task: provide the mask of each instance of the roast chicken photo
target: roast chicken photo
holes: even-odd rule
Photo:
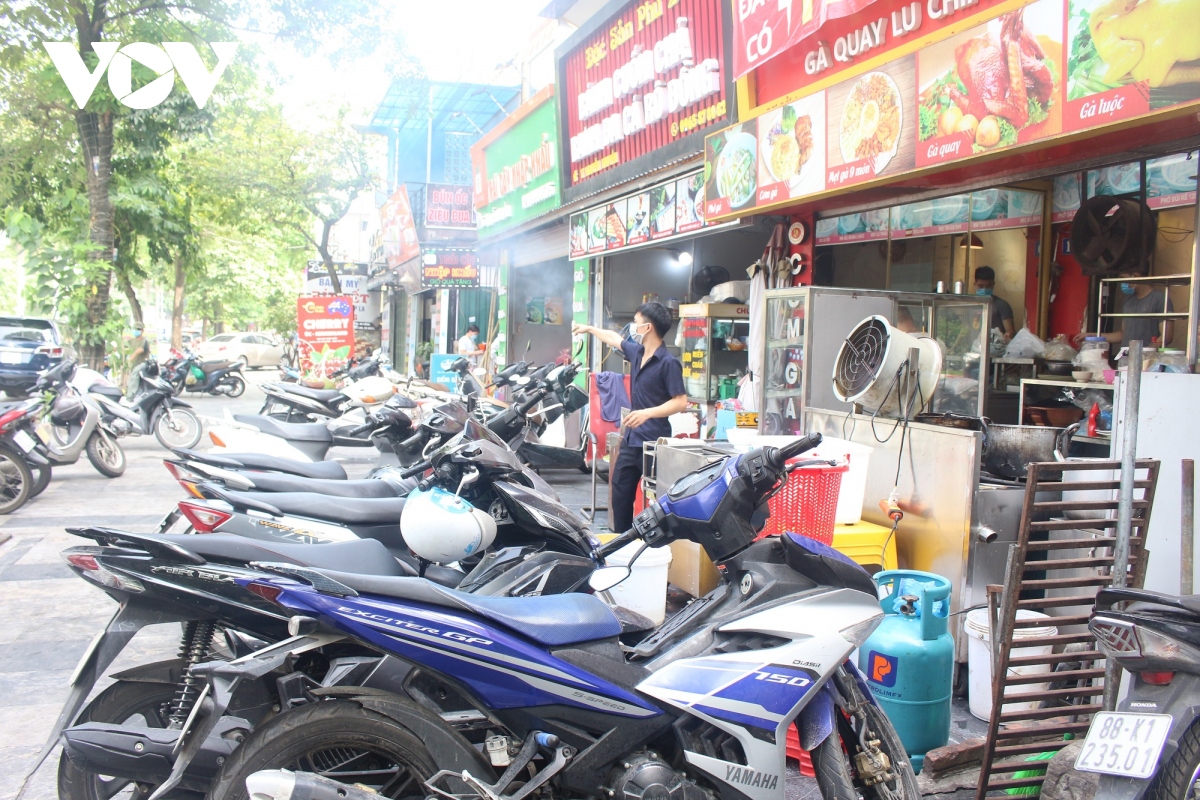
[[[1002,16],[956,46],[952,68],[925,89],[920,96],[920,140],[960,133],[970,135],[975,152],[1016,143],[1018,130],[1044,122],[1055,99],[1055,90],[1058,80],[1056,66],[1040,39],[1027,29],[1023,8]]]

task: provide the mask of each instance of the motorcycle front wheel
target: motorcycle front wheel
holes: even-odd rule
[[[246,388],[246,382],[240,375],[232,374],[222,380],[218,385],[214,394],[222,394],[233,398],[240,397],[244,392]],[[229,387],[227,391],[223,389]]]
[[[0,515],[8,514],[18,509],[31,497],[34,480],[27,462],[22,455],[6,446],[0,445]]]
[[[316,703],[288,711],[258,727],[226,761],[207,794],[207,800],[249,800],[245,778],[260,770],[281,768],[314,773],[333,780],[367,786],[382,798],[420,797],[424,795],[423,784],[437,771],[432,757],[423,743],[393,720],[350,701],[338,700]]]
[[[95,469],[106,477],[115,478],[123,474],[126,467],[126,460],[124,452],[116,440],[104,434],[101,430],[97,429],[92,434],[85,447],[88,458]]]
[[[854,678],[848,675],[842,686],[850,690],[852,704],[856,701],[861,713],[855,714],[846,709],[836,707],[837,727],[811,754],[816,779],[824,800],[920,800],[921,794],[910,761],[897,733],[885,714],[860,692]],[[873,758],[860,759],[863,739],[872,744]],[[887,756],[886,770],[880,763],[879,755]],[[865,774],[864,770],[874,770],[887,775]]]
[[[203,431],[201,422],[191,410],[184,408],[176,408],[159,414],[154,426],[154,434],[159,443],[166,449],[191,449],[200,441]]]

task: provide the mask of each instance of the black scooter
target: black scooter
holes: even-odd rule
[[[246,390],[246,382],[242,374],[242,366],[240,361],[231,362],[227,360],[202,362],[194,353],[188,353],[176,366],[168,378],[177,395],[184,392],[193,393],[204,393],[216,396],[240,397]]]

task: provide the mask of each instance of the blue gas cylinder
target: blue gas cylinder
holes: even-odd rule
[[[909,755],[915,771],[920,771],[925,753],[949,742],[954,648],[948,629],[949,598],[951,589],[949,580],[936,574],[910,570],[892,570],[878,573],[875,578],[883,596],[880,602],[886,616],[879,626],[860,648],[859,665],[875,698],[890,719]]]

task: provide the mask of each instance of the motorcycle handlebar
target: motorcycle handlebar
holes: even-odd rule
[[[769,448],[768,457],[777,469],[783,466],[788,460],[816,447],[822,442],[823,436],[819,433],[812,433],[781,448]]]
[[[355,437],[372,430],[376,427],[377,423],[376,421],[372,419],[364,424],[356,427],[347,432],[347,437]]]
[[[400,472],[400,478],[405,479],[417,475],[432,467],[432,460],[423,460],[409,468]]]
[[[639,535],[635,528],[630,530],[618,536],[603,544],[596,552],[599,557],[604,558],[620,549],[626,545],[638,539]]]
[[[542,387],[531,393],[529,398],[519,403],[515,407],[517,412],[523,416],[529,413],[529,411],[545,398],[549,391],[546,387]]]
[[[425,438],[425,432],[423,429],[419,429],[416,433],[399,443],[399,447],[406,451],[410,451],[414,448],[422,444]]]

